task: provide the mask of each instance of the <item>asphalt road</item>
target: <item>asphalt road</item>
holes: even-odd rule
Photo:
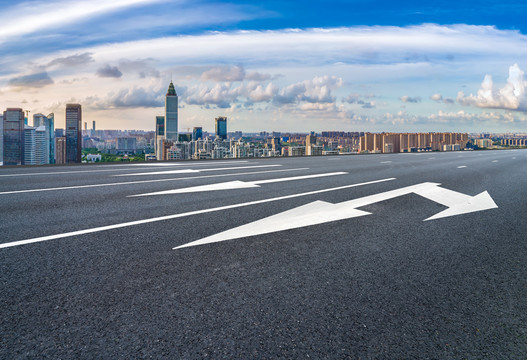
[[[0,359],[28,358],[77,359],[190,358],[314,358],[447,359],[486,358],[527,359],[527,150],[260,159],[137,165],[131,164],[0,168]],[[425,221],[448,208],[441,201],[455,201],[487,191],[497,207]],[[142,196],[137,195],[227,182],[242,188]],[[384,199],[383,194],[425,183],[437,191],[436,201],[412,191]],[[172,249],[202,239],[215,239],[240,226],[232,240]],[[343,203],[358,199],[365,203],[356,209]],[[287,229],[299,221],[319,223]],[[250,231],[267,232],[259,235],[243,236]],[[349,218],[331,220],[345,212]]]

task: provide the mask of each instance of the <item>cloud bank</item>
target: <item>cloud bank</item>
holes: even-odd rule
[[[490,108],[523,111],[527,111],[527,98],[525,92],[527,84],[524,78],[524,73],[516,63],[509,68],[509,76],[504,87],[500,88],[496,88],[491,75],[486,75],[476,95],[471,94],[467,96],[462,92],[458,93],[457,99],[460,104],[474,106],[482,108]]]

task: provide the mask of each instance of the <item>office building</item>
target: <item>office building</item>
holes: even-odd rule
[[[227,118],[225,117],[217,117],[215,120],[215,133],[216,137],[222,139],[222,140],[226,140],[227,136]]]
[[[66,164],[66,137],[56,137],[55,140],[55,144],[56,154],[55,158],[56,164]]]
[[[165,134],[164,136],[166,140],[177,142],[178,140],[178,99],[173,82],[171,80],[165,99],[165,118],[164,116],[165,126],[164,128]]]
[[[40,165],[49,164],[50,156],[49,151],[49,134],[45,126],[35,127],[35,164]]]
[[[193,129],[192,140],[196,140],[204,138],[203,137],[202,127],[194,127]]]
[[[311,134],[306,136],[305,147],[305,154],[308,156],[314,155],[312,152],[312,147],[315,146],[316,146],[316,142],[317,140],[316,136],[313,131]]]
[[[67,104],[66,107],[66,163],[81,163],[82,138],[81,129],[82,120],[82,116],[81,105],[77,104]]]
[[[24,165],[24,113],[22,109],[18,108],[7,108],[3,115],[3,165]]]
[[[164,116],[156,116],[156,120],[155,141],[155,148],[156,156],[157,160],[164,160],[163,157],[163,150],[162,152],[165,130],[165,120]]]
[[[46,159],[42,164],[53,164],[54,162],[55,137],[54,126],[54,115],[53,113],[45,117],[43,114],[33,114],[33,127],[38,128],[43,127],[44,129],[46,140],[45,149],[41,148],[44,150]]]
[[[134,137],[120,137],[116,139],[116,153],[129,154],[135,154],[137,149],[137,139]]]
[[[25,125],[24,128],[24,165],[36,165],[36,147],[35,132],[35,128],[27,125]]]

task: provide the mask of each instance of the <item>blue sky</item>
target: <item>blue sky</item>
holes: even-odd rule
[[[63,126],[65,103],[81,102],[85,121],[97,120],[98,128],[153,130],[155,117],[163,113],[163,96],[172,77],[180,98],[180,131],[197,125],[212,131],[215,116],[229,117],[229,129],[249,132],[267,130],[308,132],[312,130],[379,131],[472,131],[514,132],[527,131],[527,100],[523,70],[527,68],[526,3],[482,1],[447,2],[329,1],[268,1],[261,3],[242,1],[196,1],[122,0],[0,2],[0,45],[3,55],[0,59],[0,103],[4,107],[21,107],[35,113],[56,112],[57,127]]]

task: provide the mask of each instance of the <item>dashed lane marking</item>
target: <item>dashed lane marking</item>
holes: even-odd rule
[[[292,169],[272,170],[248,172],[224,174],[206,175],[188,177],[184,177],[164,179],[147,180],[124,182],[112,183],[96,184],[61,187],[49,188],[31,189],[0,192],[0,195],[23,193],[49,191],[64,190],[88,188],[111,186],[129,185],[146,183],[150,183],[172,181],[178,181],[196,179],[209,178],[233,176],[246,175],[269,173],[284,172],[306,170],[310,168],[294,168]]]

